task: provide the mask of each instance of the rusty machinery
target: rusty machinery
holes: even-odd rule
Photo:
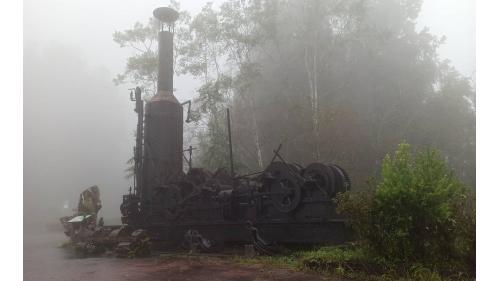
[[[135,101],[138,118],[136,144],[134,149],[135,171],[134,189],[124,196],[121,208],[123,226],[109,227],[107,232],[114,232],[116,236],[126,236],[139,229],[147,231],[152,240],[167,245],[177,245],[188,237],[190,241],[197,240],[203,249],[229,242],[253,242],[263,253],[272,251],[271,243],[343,243],[348,235],[344,218],[336,214],[333,196],[350,188],[350,181],[346,172],[336,164],[313,163],[303,167],[297,164],[286,163],[277,149],[271,162],[262,172],[244,176],[235,175],[232,166],[229,173],[224,168],[212,173],[200,168],[192,168],[190,159],[193,148],[183,149],[183,105],[176,98],[173,93],[173,32],[178,13],[171,9],[162,7],[154,10],[153,14],[161,25],[158,35],[158,46],[159,63],[157,93],[144,104],[139,87],[131,92],[131,99]],[[189,151],[189,170],[183,172],[183,161],[188,159],[182,154]],[[230,133],[230,119],[227,111],[228,127]],[[229,148],[232,162],[232,148],[230,143]]]

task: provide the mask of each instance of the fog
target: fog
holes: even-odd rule
[[[83,56],[76,51],[62,44],[55,42],[39,50],[35,50],[29,46],[25,46],[24,86],[24,200],[25,222],[40,221],[39,216],[47,215],[56,217],[68,212],[76,205],[77,196],[84,188],[97,184],[102,187],[102,196],[104,201],[103,214],[116,216],[119,195],[127,190],[129,183],[124,177],[124,163],[129,158],[133,140],[131,126],[133,109],[127,100],[127,96],[110,83],[112,75],[105,67],[90,67]],[[63,203],[68,199],[70,204],[69,210],[63,210]]]
[[[112,32],[129,28],[137,21],[146,22],[155,7],[167,5],[168,1],[151,1],[113,0],[107,1],[85,0],[48,0],[44,1],[24,0],[24,201],[24,229],[30,226],[55,222],[61,215],[69,215],[76,202],[78,194],[85,188],[95,184],[100,187],[103,204],[101,215],[105,218],[118,218],[121,195],[127,192],[132,181],[125,178],[126,162],[132,154],[136,116],[133,110],[133,103],[129,101],[127,89],[135,85],[115,86],[111,80],[123,70],[131,50],[121,49],[112,39]],[[439,49],[439,55],[449,60],[463,75],[472,76],[475,70],[475,19],[474,0],[425,0],[418,22],[418,28],[429,27],[432,34],[447,36],[447,41]],[[174,78],[177,98],[182,101],[191,98],[195,95],[198,82],[188,75]],[[192,14],[199,12],[205,1],[181,1],[181,8],[187,10]],[[69,209],[63,209],[65,201],[69,201]],[[221,1],[213,1],[216,7]]]

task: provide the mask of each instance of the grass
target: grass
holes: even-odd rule
[[[370,275],[374,275],[380,273],[380,267],[365,252],[362,248],[323,247],[315,250],[303,252],[300,259],[300,267],[303,269],[329,274],[333,274],[349,278],[361,278],[365,279]]]
[[[336,275],[349,278],[356,278],[360,277],[366,279],[367,274],[353,274],[357,272],[354,265],[359,263],[364,257],[362,253],[358,250],[349,250],[336,247],[322,247],[317,249],[307,250],[300,250],[292,252],[286,255],[270,256],[264,256],[248,257],[236,256],[232,258],[233,261],[240,264],[253,265],[257,264],[267,267],[276,267],[285,268],[298,271],[308,271],[317,272],[326,275]]]
[[[290,269],[295,270],[300,270],[300,261],[298,257],[294,255],[289,255],[287,256],[261,256],[251,257],[236,256],[232,257],[232,261],[240,264],[251,265],[257,264],[272,267],[278,267]]]
[[[256,264],[268,267],[278,267],[296,270],[317,272],[323,275],[347,279],[356,280],[391,281],[436,281],[459,280],[474,280],[459,274],[454,276],[444,277],[435,271],[419,265],[414,265],[408,268],[399,267],[387,263],[372,256],[361,247],[357,247],[323,247],[310,250],[295,251],[285,256],[257,256],[252,258],[239,256],[231,258],[234,262],[242,264]]]

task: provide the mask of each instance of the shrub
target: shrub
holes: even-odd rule
[[[402,143],[392,158],[388,155],[383,159],[380,183],[364,191],[356,193],[347,192],[338,196],[339,212],[345,214],[354,230],[365,245],[377,258],[395,266],[419,264],[425,267],[438,270],[443,273],[450,274],[454,271],[463,271],[464,266],[470,274],[475,274],[475,202],[473,194],[452,174],[445,161],[437,150],[428,149],[413,156],[408,144]]]

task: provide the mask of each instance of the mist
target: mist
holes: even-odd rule
[[[112,39],[112,32],[131,28],[135,22],[147,22],[153,8],[167,4],[166,1],[71,1],[55,0],[43,1],[25,0],[24,5],[24,195],[24,229],[56,222],[59,216],[71,214],[77,202],[77,196],[84,189],[94,184],[100,186],[103,205],[101,213],[105,220],[118,218],[121,195],[126,193],[133,182],[125,177],[126,162],[132,156],[136,116],[128,96],[128,89],[134,85],[115,86],[112,78],[124,70],[126,59],[131,54],[130,50],[120,48]],[[475,70],[474,1],[435,1],[425,0],[418,23],[419,28],[429,27],[432,34],[447,37],[447,41],[439,50],[439,56],[450,59],[463,75],[472,76]],[[181,101],[195,97],[199,82],[188,75],[173,78],[177,96]],[[181,8],[195,14],[199,12],[206,1],[181,1]],[[442,13],[451,9],[459,12],[446,14],[444,19]],[[224,1],[212,1],[216,6]],[[69,208],[64,208],[65,202],[69,203]]]
[[[79,193],[84,189],[95,184],[101,187],[104,204],[102,214],[107,217],[118,217],[120,195],[128,190],[129,182],[124,176],[125,163],[130,157],[130,152],[133,142],[131,127],[133,121],[132,108],[125,93],[120,93],[111,81],[112,75],[105,67],[90,67],[79,51],[62,43],[53,43],[43,48],[33,45],[25,45],[24,86],[24,203],[25,223],[30,225],[37,221],[47,223],[63,215],[70,215],[77,202]],[[65,201],[69,208],[63,209]]]

